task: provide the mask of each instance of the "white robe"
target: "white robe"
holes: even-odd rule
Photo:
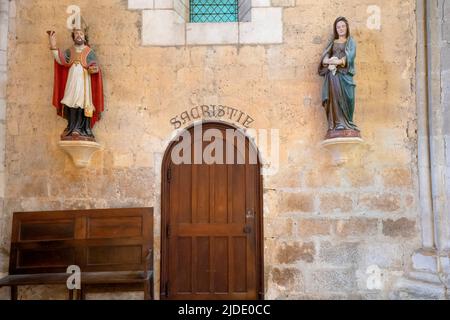
[[[91,80],[89,72],[79,63],[75,63],[70,67],[66,85],[65,90],[64,97],[61,102],[64,105],[71,108],[79,108],[87,110],[95,110],[92,99]],[[58,50],[52,50],[53,55],[58,64],[62,65],[60,58]],[[75,46],[75,50],[78,52],[82,52],[85,46]]]

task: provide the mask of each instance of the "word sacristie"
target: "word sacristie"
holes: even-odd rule
[[[182,126],[192,121],[203,119],[221,119],[233,121],[240,124],[246,128],[249,128],[254,121],[252,117],[240,110],[232,107],[220,105],[203,105],[194,107],[190,110],[185,111],[178,115],[174,117],[170,120],[171,125],[173,125],[175,129],[179,129]]]

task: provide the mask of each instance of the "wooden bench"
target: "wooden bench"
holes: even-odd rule
[[[87,292],[108,292],[114,289],[128,291],[143,290],[145,299],[153,299],[153,208],[134,208],[132,209],[111,209],[14,213],[13,218],[9,270],[9,275],[0,280],[0,287],[11,287],[11,300],[18,300],[18,286],[43,285],[66,285],[68,279],[72,274],[67,273],[68,266],[78,266],[81,271],[81,288],[77,290],[69,290],[69,299],[73,299],[75,292],[77,299],[84,299]]]

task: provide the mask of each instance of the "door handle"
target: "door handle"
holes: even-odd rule
[[[250,234],[252,232],[252,228],[249,226],[245,226],[243,230],[244,233],[246,234]]]

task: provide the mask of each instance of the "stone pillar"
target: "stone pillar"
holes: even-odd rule
[[[6,116],[6,98],[7,76],[7,53],[8,37],[9,7],[10,3],[9,0],[0,0],[0,226],[4,226],[4,213],[5,179],[5,145],[6,123],[5,124]],[[4,276],[3,272],[7,270],[7,264],[8,260],[7,254],[2,246],[0,241],[0,276]],[[0,298],[4,298],[9,296],[9,291],[5,288],[0,291]],[[2,231],[0,228],[0,234]]]
[[[6,108],[6,98],[7,76],[7,55],[8,33],[9,9],[9,0],[0,0],[0,219],[2,216],[4,194],[4,178],[5,172],[4,168],[5,164],[5,130]]]
[[[415,298],[450,299],[450,295],[448,289],[450,285],[450,125],[449,121],[450,117],[450,2],[443,0],[417,0],[417,28],[418,32],[417,59],[417,84],[416,89],[417,97],[418,131],[418,157],[420,209],[422,228],[422,246],[412,257],[412,271],[398,282],[394,298]]]
[[[439,193],[436,194],[436,201],[441,203],[440,211],[442,224],[439,242],[445,251],[450,252],[450,2],[441,0],[439,6],[442,10],[441,16],[438,17],[440,22],[441,38],[440,44],[441,48],[441,68],[440,72],[441,88],[441,108],[439,114],[435,115],[440,118],[440,130],[436,135],[436,139],[441,141],[437,147],[442,148],[440,156],[435,165],[443,170],[439,170],[438,174],[443,173],[439,178],[441,180],[439,184]]]
[[[449,31],[449,22],[450,2],[443,0],[427,1],[428,21],[428,68],[429,116],[430,155],[432,190],[432,200],[435,224],[435,239],[437,249],[448,252],[450,249],[450,235],[449,192],[446,186],[450,177],[448,158],[449,152],[448,147],[450,128],[448,115],[449,115],[450,82],[445,81],[449,79],[450,65],[448,61],[450,58],[450,36],[445,31],[445,25]],[[446,18],[445,11],[447,11],[447,22]]]

